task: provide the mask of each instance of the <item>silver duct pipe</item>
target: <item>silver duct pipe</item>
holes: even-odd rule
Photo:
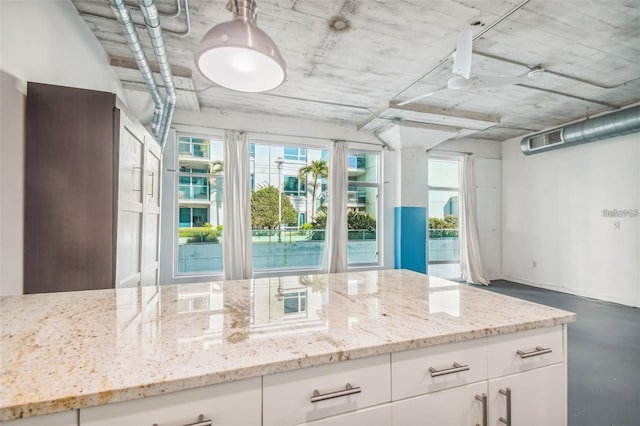
[[[157,86],[145,55],[129,10],[124,0],[109,0],[111,8],[119,23],[136,62],[153,100],[155,107],[151,127],[152,134],[158,138],[160,123],[163,115],[164,103]]]
[[[521,149],[524,154],[528,155],[600,140],[633,133],[640,132],[640,105],[623,110],[620,110],[555,129],[542,132],[527,136],[521,140]]]
[[[109,0],[113,12],[121,26],[124,35],[134,56],[139,69],[153,99],[155,106],[151,128],[152,134],[156,137],[159,144],[163,147],[169,134],[169,129],[174,111],[177,97],[160,26],[159,14],[153,0],[140,0],[140,9],[144,17],[153,48],[155,57],[158,64],[166,93],[166,102],[161,96],[148,62],[146,58],[128,7],[124,0]]]
[[[139,0],[140,9],[144,17],[145,22],[159,68],[166,94],[166,101],[159,128],[158,140],[161,146],[164,146],[167,138],[177,98],[175,87],[161,30],[159,15],[154,0]]]
[[[566,126],[563,130],[563,138],[564,142],[573,144],[591,142],[603,139],[632,133],[640,131],[640,106],[636,106],[625,110],[615,112]]]

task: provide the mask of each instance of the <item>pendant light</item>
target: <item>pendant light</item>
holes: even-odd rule
[[[255,0],[228,0],[227,9],[233,13],[233,20],[216,25],[206,33],[195,52],[195,60],[198,70],[209,80],[219,85],[233,90],[245,92],[263,92],[277,88],[283,83],[286,77],[286,64],[278,48],[271,38],[256,26],[257,10]]]

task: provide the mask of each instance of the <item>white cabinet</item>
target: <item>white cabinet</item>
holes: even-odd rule
[[[3,423],[3,425],[10,426],[78,426],[78,413],[75,411],[69,411],[45,415],[15,420]]]
[[[506,424],[499,419],[511,420],[510,425],[535,425],[554,426],[567,424],[566,372],[564,328],[557,326],[458,343],[397,353],[392,353],[392,413],[394,425],[459,425],[463,424],[501,426]]]
[[[390,376],[389,355],[381,355],[310,368],[291,371],[265,376],[263,380],[263,424],[277,426],[294,425],[358,410],[391,401],[390,390],[391,380]]]
[[[211,420],[213,425],[259,425],[261,421],[261,377],[248,379],[222,384],[203,387],[157,396],[88,408],[80,410],[80,426],[137,426],[141,425],[176,426],[197,423],[201,417],[202,421]]]
[[[486,394],[487,384],[485,380],[474,384],[463,386],[397,401],[392,404],[392,425],[452,426],[467,425],[483,425],[483,415],[487,409],[482,397]]]
[[[120,123],[119,146],[118,201],[117,232],[116,287],[147,286],[155,286],[158,282],[160,200],[161,148],[147,132],[121,112],[119,116]]]
[[[495,379],[489,381],[489,426],[504,426],[500,419],[510,420],[510,425],[525,426],[553,426],[566,425],[566,419],[567,403],[565,397],[565,373],[563,364],[557,364],[550,366],[536,369]],[[508,406],[510,401],[510,411]]]

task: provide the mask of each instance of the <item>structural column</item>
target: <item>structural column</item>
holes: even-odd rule
[[[395,225],[395,269],[407,269],[423,273],[427,272],[426,234],[427,230],[427,154],[423,148],[411,148],[402,150],[399,156],[397,167],[399,179],[397,180],[395,189],[396,201],[394,221]]]

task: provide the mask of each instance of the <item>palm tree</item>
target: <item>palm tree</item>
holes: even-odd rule
[[[299,179],[303,183],[307,181],[307,175],[311,175],[313,183],[312,186],[312,214],[315,215],[316,203],[316,193],[319,179],[328,177],[328,163],[324,160],[314,160],[308,165],[304,166],[299,169]]]
[[[222,187],[219,180],[217,176],[211,176],[209,179],[209,183],[211,188],[215,188],[216,198],[215,202],[216,206],[216,224],[220,226],[220,202],[222,195]],[[209,175],[219,175],[223,173],[224,169],[224,162],[221,160],[214,160],[209,163]]]

